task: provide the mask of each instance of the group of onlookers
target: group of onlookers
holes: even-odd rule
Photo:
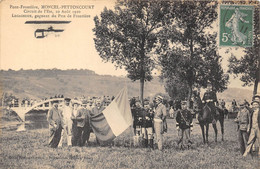
[[[68,146],[84,146],[88,140],[90,135],[91,128],[90,127],[90,121],[89,119],[91,115],[94,115],[104,110],[103,102],[101,99],[97,99],[95,103],[95,107],[91,108],[89,107],[89,103],[86,99],[81,102],[75,100],[73,101],[69,98],[65,98],[62,107],[59,106],[59,101],[53,101],[53,107],[49,110],[47,115],[47,119],[49,123],[50,135],[49,145],[54,148],[63,146],[63,142],[66,141]]]
[[[86,100],[82,101],[81,103],[76,100],[72,101],[70,98],[65,98],[63,107],[58,106],[59,102],[54,100],[53,107],[48,111],[47,119],[50,125],[50,139],[49,143],[51,147],[61,147],[65,139],[68,146],[84,146],[90,135],[90,116],[100,113],[105,109],[102,99],[97,99],[93,108],[89,106],[90,103]],[[167,113],[166,107],[163,103],[163,96],[158,95],[152,103],[145,102],[143,107],[139,100],[135,100],[135,104],[130,105],[134,121],[133,124],[135,134],[143,137],[144,142],[144,146],[153,148],[154,142],[154,135],[155,135],[159,150],[163,150],[163,133],[167,131],[167,125],[166,121]],[[260,140],[259,138],[260,118],[259,114],[260,110],[260,95],[255,95],[250,107],[246,101],[241,103],[237,117],[235,120],[238,124],[239,128],[239,138],[241,153],[246,156],[256,148],[254,147],[259,147]],[[194,124],[192,123],[193,117],[186,101],[181,101],[181,108],[176,113],[176,126],[179,134],[179,140],[178,142],[183,148],[184,144],[184,136],[188,146],[188,148],[191,144],[190,135]],[[215,95],[209,91],[205,93],[202,101],[209,102],[216,100]]]
[[[248,104],[249,103],[245,101],[240,104],[240,108],[238,112],[237,118],[235,120],[238,124],[239,136],[240,150],[243,155],[243,156],[247,156],[250,152],[252,154],[253,151],[256,151],[257,147],[259,149],[260,141],[260,131],[259,133],[260,125],[260,114],[259,116],[260,110],[260,95],[255,95],[251,104],[251,108]],[[260,155],[260,151],[258,150],[258,155]]]

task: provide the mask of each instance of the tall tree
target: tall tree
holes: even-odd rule
[[[244,82],[243,86],[250,86],[254,85],[253,95],[257,93],[258,85],[260,78],[260,41],[259,34],[260,36],[259,9],[259,2],[255,1],[253,1],[249,4],[255,4],[256,2],[254,13],[254,43],[253,47],[249,47],[244,50],[245,54],[243,57],[239,58],[238,59],[235,55],[231,54],[231,57],[229,59],[229,66],[228,64],[229,69],[228,72],[234,74],[236,78],[239,74],[240,76],[241,74],[240,79],[243,83]]]
[[[205,1],[195,0],[197,1],[177,1],[172,6],[172,22],[165,29],[161,31],[162,37],[166,37],[160,39],[161,46],[156,50],[163,54],[160,58],[160,61],[162,65],[162,73],[164,78],[178,77],[180,83],[187,84],[189,92],[188,93],[188,99],[191,100],[192,89],[195,85],[197,87],[204,86],[204,88],[209,80],[212,84],[216,91],[221,91],[225,89],[228,81],[228,76],[224,74],[223,70],[220,65],[221,59],[217,52],[216,41],[216,32],[211,32],[208,30],[212,28],[212,23],[217,19],[217,2]],[[217,83],[217,80],[221,80],[221,83]],[[168,37],[163,36],[167,33]]]
[[[188,88],[187,84],[182,83],[180,82],[178,77],[171,76],[171,77],[166,78],[165,81],[165,89],[168,94],[171,98],[171,99],[176,100],[176,99],[183,100],[184,100],[186,96],[187,97],[188,92]]]
[[[168,2],[160,1],[130,1],[124,0],[126,1],[117,1],[114,11],[106,8],[102,11],[100,17],[94,17],[95,27],[93,30],[95,34],[95,46],[101,58],[105,61],[114,63],[116,67],[123,68],[128,72],[128,76],[132,81],[140,80],[140,98],[143,103],[144,82],[152,79],[151,73],[155,66],[154,51],[158,41],[159,30],[162,28],[169,12],[168,11],[169,6]]]

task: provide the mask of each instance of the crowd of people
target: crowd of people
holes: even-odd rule
[[[50,147],[54,148],[58,147],[62,147],[65,141],[68,146],[84,146],[87,142],[89,138],[91,130],[90,126],[90,122],[89,120],[90,116],[101,113],[105,109],[106,101],[102,98],[96,98],[95,102],[95,106],[92,107],[92,103],[87,100],[80,101],[76,100],[72,100],[69,98],[65,98],[62,106],[59,106],[60,102],[58,100],[54,100],[52,104],[53,107],[48,111],[47,116],[47,120],[49,123],[50,134],[49,143]]]
[[[49,98],[46,97],[39,100],[27,98],[20,99],[18,98],[13,98],[11,102],[9,103],[9,107],[31,107],[38,103],[40,103],[50,99],[63,98],[65,97],[61,94],[57,94],[57,95],[49,97]],[[90,107],[95,104],[95,100],[101,97],[95,97],[97,96],[89,97],[85,97],[84,95],[80,97],[74,97],[73,100],[84,101],[82,100],[87,100],[89,104]],[[103,98],[104,100],[104,104],[108,105],[112,100],[113,100],[114,96],[102,96],[102,100]],[[40,107],[42,106],[49,107],[49,103],[47,101],[46,103],[40,106]]]
[[[134,137],[142,140],[142,146],[147,147],[154,148],[155,143],[157,143],[159,151],[163,149],[163,135],[167,130],[167,126],[166,117],[171,113],[171,109],[173,109],[174,115],[176,122],[176,128],[178,132],[179,139],[178,140],[178,144],[183,149],[192,145],[191,136],[191,132],[193,129],[193,125],[194,117],[198,124],[200,116],[194,116],[194,112],[200,111],[201,107],[207,104],[210,108],[212,112],[212,124],[216,123],[219,108],[225,109],[225,104],[224,100],[218,100],[216,94],[212,89],[212,85],[208,85],[207,90],[201,100],[198,94],[195,97],[192,109],[190,107],[191,104],[187,101],[180,101],[180,107],[178,104],[174,109],[171,105],[169,110],[167,103],[161,95],[156,96],[153,101],[145,100],[142,104],[139,99],[130,100],[130,105],[133,118],[133,127],[135,135]],[[51,147],[62,147],[65,139],[68,146],[84,146],[87,142],[89,138],[91,129],[90,126],[90,116],[100,113],[104,110],[107,105],[104,98],[97,98],[95,102],[94,106],[90,106],[91,102],[87,99],[79,101],[66,98],[64,100],[64,106],[60,107],[57,102],[54,101],[53,106],[48,112],[47,119],[50,124],[50,141],[49,143]],[[246,100],[239,104],[238,114],[235,120],[239,125],[239,140],[241,147],[241,151],[245,157],[254,149],[259,141],[259,113],[260,97],[259,95],[255,95],[250,106]]]
[[[260,140],[260,115],[259,117],[260,109],[260,95],[255,95],[251,104],[251,108],[248,103],[248,102],[245,101],[238,105],[240,106],[237,116],[235,120],[238,124],[240,150],[244,157],[256,150],[258,146],[258,157],[260,154],[259,148]]]

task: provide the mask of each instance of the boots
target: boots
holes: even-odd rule
[[[150,148],[154,149],[153,148],[153,139],[149,139],[148,142],[149,149]]]
[[[147,148],[148,146],[148,139],[144,139],[144,147]]]

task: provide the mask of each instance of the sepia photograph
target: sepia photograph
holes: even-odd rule
[[[259,15],[260,5],[259,0],[36,0],[0,0],[0,158],[0,168],[7,169],[40,168],[44,169],[65,168],[79,169],[96,168],[184,168],[259,168],[260,150],[260,25]]]

